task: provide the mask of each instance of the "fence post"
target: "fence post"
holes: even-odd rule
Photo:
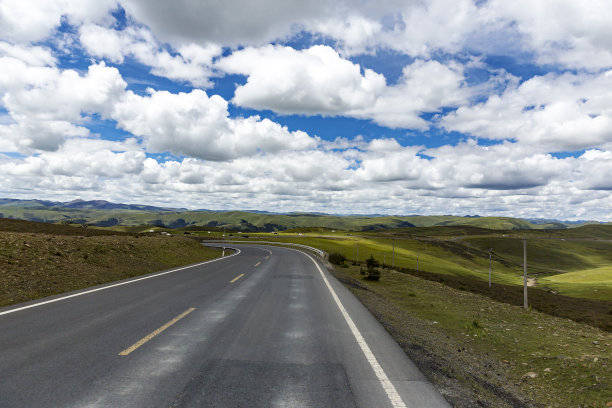
[[[528,296],[527,275],[527,242],[526,235],[524,235],[523,238],[524,260],[524,308],[528,310]]]

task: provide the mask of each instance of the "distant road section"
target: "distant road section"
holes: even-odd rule
[[[69,294],[78,296],[59,296],[0,309],[0,407],[399,407],[449,407],[446,402],[359,301],[309,255],[288,248],[236,245],[242,253],[221,260],[136,279]]]

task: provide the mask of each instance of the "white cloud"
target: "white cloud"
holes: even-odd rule
[[[312,148],[319,144],[317,140],[300,131],[290,132],[284,127],[267,119],[261,119],[256,116],[245,118],[230,119],[226,101],[218,95],[208,96],[204,91],[194,90],[189,93],[172,94],[166,91],[150,91],[150,95],[142,97],[130,92],[115,106],[112,116],[117,122],[118,126],[144,139],[147,150],[154,152],[169,151],[176,155],[184,155],[211,160],[228,160],[243,156],[253,155],[262,152],[274,153],[287,150],[299,150]]]
[[[107,59],[116,63],[123,63],[125,56],[131,56],[140,62],[151,67],[151,72],[156,75],[174,80],[187,81],[195,86],[202,87],[210,86],[211,67],[213,58],[221,54],[222,48],[209,42],[204,45],[189,43],[178,46],[176,50],[177,54],[173,55],[159,44],[148,29],[142,28],[129,27],[121,31],[96,25],[85,25],[80,28],[80,39],[81,43],[90,55]]]
[[[56,59],[49,48],[38,46],[26,46],[11,44],[0,40],[0,57],[6,57],[20,61],[29,66],[54,66],[56,63]]]
[[[107,116],[114,100],[118,99],[125,91],[126,84],[122,79],[117,69],[108,67],[103,64],[91,65],[84,76],[73,70],[63,70],[53,67],[30,66],[17,59],[9,57],[0,57],[0,69],[4,74],[0,80],[0,91],[3,95],[2,102],[14,123],[0,126],[0,134],[4,140],[3,147],[7,151],[19,151],[56,150],[66,138],[89,136],[89,130],[81,125],[87,120],[86,115],[99,114],[103,117]]]
[[[530,49],[535,53],[540,64],[560,64],[566,67],[583,68],[596,70],[612,66],[612,39],[609,34],[609,23],[612,19],[612,9],[608,0],[595,0],[584,3],[571,0],[543,0],[535,2],[527,0],[520,0],[512,2],[501,0],[493,0],[486,3],[485,9],[499,21],[504,21],[508,24],[513,24],[518,32],[523,34],[523,41],[526,48]]]
[[[599,74],[571,74],[536,76],[516,86],[510,86],[501,96],[493,95],[485,102],[471,106],[462,106],[442,119],[441,125],[448,129],[466,133],[483,138],[516,140],[521,143],[530,145],[534,148],[548,152],[563,151],[571,151],[601,146],[612,141],[612,107],[608,102],[612,96],[612,70]]]
[[[229,73],[248,75],[246,85],[238,86],[232,101],[238,105],[258,109],[269,109],[282,114],[336,115],[370,119],[384,126],[426,129],[429,125],[419,116],[423,112],[435,112],[445,106],[456,106],[470,98],[472,91],[465,86],[462,66],[453,62],[443,64],[436,61],[417,60],[403,69],[403,74],[396,86],[386,86],[385,77],[369,69],[361,70],[360,66],[340,57],[338,53],[328,46],[316,46],[300,51],[287,47],[266,46],[261,48],[249,48],[238,51],[218,62],[217,67]]]
[[[372,29],[373,38],[369,39],[369,43],[396,50],[414,56],[428,59],[437,52],[454,53],[460,51],[468,35],[480,25],[484,23],[483,19],[473,1],[469,0],[432,0],[424,2],[414,2],[394,4],[391,23],[386,29],[378,31]],[[352,48],[349,43],[344,42],[348,47]],[[387,17],[391,14],[386,14],[383,18]]]
[[[116,0],[99,0],[93,1],[71,0],[3,0],[0,4],[0,38],[20,43],[36,42],[46,39],[60,24],[62,18],[66,18],[69,22],[77,25],[84,21],[103,21],[111,19],[107,12],[116,6]]]
[[[368,18],[362,15],[355,14],[347,17],[339,18],[329,18],[312,23],[311,28],[314,32],[320,33],[339,41],[341,49],[343,54],[356,54],[372,52],[375,47],[371,42],[383,29],[383,24],[379,21]]]
[[[462,66],[453,62],[445,64],[435,61],[416,60],[413,64],[405,66],[397,85],[388,87],[383,90],[372,105],[350,112],[349,116],[361,118],[371,118],[376,122],[384,126],[409,128],[425,130],[430,126],[420,115],[425,112],[437,112],[443,107],[458,106],[469,101],[475,92],[465,84]]]
[[[557,177],[564,177],[567,173],[568,169],[566,160],[557,159],[547,154],[535,153],[514,143],[507,143],[486,147],[476,145],[475,141],[471,140],[456,146],[443,146],[439,148],[426,150],[425,154],[434,158],[425,179],[429,181],[432,187],[443,188],[454,186],[471,189],[500,190],[521,190],[544,186],[548,184]]]
[[[385,80],[383,76],[367,69],[361,74],[359,66],[341,58],[333,49],[327,46],[314,46],[306,50],[298,51],[289,47],[268,46],[260,48],[249,48],[238,51],[220,61],[217,66],[229,73],[248,75],[247,84],[237,87],[233,103],[258,109],[268,109],[285,114],[336,114],[371,105],[375,97],[385,86]]]
[[[609,220],[607,198],[610,184],[604,177],[612,167],[610,151],[589,151],[577,158],[557,159],[549,155],[534,153],[512,142],[486,147],[476,145],[474,141],[422,151],[431,159],[420,158],[418,148],[402,148],[392,139],[375,140],[358,150],[326,151],[311,149],[273,153],[260,153],[223,162],[216,162],[190,158],[161,162],[145,156],[143,149],[134,139],[118,142],[88,139],[70,139],[56,152],[43,152],[35,157],[14,158],[4,157],[0,161],[0,182],[7,193],[24,194],[24,185],[39,196],[106,198],[121,201],[154,203],[195,208],[265,208],[278,211],[323,211],[339,213],[379,213],[442,213],[496,215],[541,216],[544,211],[548,217],[575,218],[585,214]]]

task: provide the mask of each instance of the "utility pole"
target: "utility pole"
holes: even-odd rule
[[[491,286],[491,270],[492,252],[493,248],[490,248],[489,259],[489,289]]]
[[[469,255],[470,251],[470,243],[471,242],[467,241],[467,252]]]
[[[393,239],[393,249],[392,262],[392,266],[394,269],[394,251],[395,243],[395,239]]]
[[[526,235],[524,235],[523,238],[524,260],[524,308],[528,310],[528,299],[527,278],[527,244]]]
[[[356,262],[355,260],[356,264],[360,263],[357,261],[359,261],[358,252],[358,245],[357,243],[355,244],[356,248]]]
[[[416,269],[418,273],[419,270],[419,254],[417,254],[417,260]]]

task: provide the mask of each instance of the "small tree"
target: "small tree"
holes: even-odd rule
[[[365,279],[378,281],[380,279],[381,273],[379,269],[378,270],[379,263],[372,255],[366,261],[366,270],[361,269],[360,272],[364,277]]]

